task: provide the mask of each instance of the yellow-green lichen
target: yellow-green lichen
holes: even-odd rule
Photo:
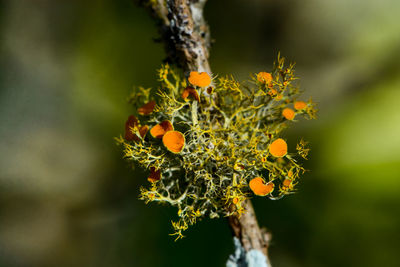
[[[246,211],[242,207],[242,202],[254,196],[249,186],[250,179],[261,176],[266,181],[274,184],[275,189],[265,197],[272,199],[278,199],[293,191],[299,177],[305,170],[296,160],[297,155],[306,158],[309,150],[303,140],[295,147],[288,147],[287,152],[278,157],[270,153],[270,144],[281,137],[282,131],[301,117],[315,118],[315,104],[309,99],[305,108],[298,110],[293,107],[294,102],[299,100],[300,92],[293,72],[294,66],[285,67],[283,58],[279,57],[271,74],[254,75],[248,82],[240,83],[231,76],[214,78],[209,86],[199,87],[189,83],[185,77],[165,64],[158,72],[160,87],[156,90],[139,88],[130,98],[136,109],[152,100],[157,103],[152,113],[138,116],[138,123],[132,126],[129,125],[125,128],[138,136],[131,141],[121,137],[116,140],[124,146],[124,157],[149,170],[156,170],[161,173],[160,180],[152,179],[150,184],[140,189],[140,198],[146,202],[156,202],[167,203],[177,207],[179,220],[172,223],[177,238],[183,237],[182,232],[199,219],[207,216],[213,218],[221,216],[239,215]],[[139,132],[140,126],[147,125],[151,128],[164,121],[170,121],[174,130],[183,134],[184,138],[166,140],[180,149],[172,152],[164,145],[167,141],[152,137],[149,133],[142,137]],[[197,96],[183,99],[182,94],[189,86],[197,91],[200,102],[196,100]],[[296,115],[294,120],[288,120],[281,113],[286,108],[293,108]],[[176,143],[184,141],[184,147]]]

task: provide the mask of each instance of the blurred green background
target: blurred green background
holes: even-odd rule
[[[0,0],[0,266],[223,266],[233,247],[230,231],[225,220],[204,220],[188,231],[185,240],[173,242],[170,220],[176,211],[166,206],[146,205],[137,199],[139,186],[146,183],[144,173],[131,170],[112,138],[123,132],[125,120],[132,110],[125,100],[134,85],[156,86],[156,71],[164,58],[163,46],[153,41],[158,35],[156,26],[145,10],[136,6],[129,0],[94,0],[90,1],[52,0]],[[254,203],[260,224],[267,227],[274,234],[269,253],[274,266],[398,266],[400,244],[400,0],[301,0],[228,0],[210,1],[204,10],[215,42],[211,52],[211,65],[215,74],[232,74],[238,79],[246,79],[250,73],[269,70],[279,51],[291,61],[295,61],[305,95],[310,96],[319,104],[319,119],[314,121],[301,121],[284,135],[293,144],[302,137],[309,141],[312,149],[310,159],[304,164],[309,171],[298,185],[298,193],[279,201],[256,198]]]

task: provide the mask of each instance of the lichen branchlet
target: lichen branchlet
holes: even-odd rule
[[[136,106],[136,114],[129,117],[125,125],[125,136],[116,139],[124,148],[124,157],[148,170],[148,185],[140,188],[140,198],[146,202],[158,202],[167,203],[177,207],[178,220],[172,223],[177,238],[183,237],[182,232],[205,216],[212,218],[235,215],[239,216],[245,212],[242,202],[256,195],[276,200],[293,192],[300,175],[305,171],[295,158],[306,158],[309,149],[302,139],[296,147],[290,147],[281,135],[283,130],[301,117],[315,118],[316,109],[312,100],[305,101],[300,99],[300,92],[294,72],[294,64],[284,67],[284,58],[278,57],[272,72],[260,72],[244,83],[237,82],[232,76],[212,78],[208,73],[191,72],[189,77],[184,77],[167,65],[163,66],[158,72],[160,87],[156,90],[140,88],[131,96],[132,104]]]

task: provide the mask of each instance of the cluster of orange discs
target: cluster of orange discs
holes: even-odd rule
[[[281,99],[283,95],[279,95],[277,91],[271,87],[273,87],[273,77],[271,73],[265,72],[259,72],[257,75],[257,79],[259,83],[265,84],[269,87],[270,87],[268,94],[274,97],[278,97],[277,100]],[[307,106],[307,103],[303,101],[295,101],[294,104],[294,110],[291,108],[284,108],[282,111],[282,115],[285,119],[289,120],[293,120],[294,119],[296,114],[295,110],[298,111],[304,110]]]
[[[152,127],[150,131],[152,138],[161,139],[165,147],[172,153],[180,153],[183,149],[185,145],[185,137],[180,131],[175,131],[173,125],[169,120],[165,120]],[[125,123],[125,140],[130,141],[134,141],[136,142],[144,139],[149,129],[148,125],[141,126],[139,120],[132,114]],[[203,72],[200,73],[192,71],[188,79],[193,86],[206,87],[211,84],[211,78],[207,73]],[[145,116],[152,114],[157,103],[154,101],[150,101],[138,109],[138,114]],[[196,89],[192,87],[186,87],[182,94],[182,98],[187,101],[189,96],[190,96],[199,102],[200,100],[199,95]],[[161,172],[153,167],[151,167],[148,179],[151,182],[155,182],[161,179]]]
[[[293,120],[296,114],[296,113],[293,109],[289,108],[284,108],[282,112],[282,116],[288,120]],[[304,110],[307,106],[307,103],[303,101],[295,101],[294,104],[294,109],[298,111]]]
[[[153,138],[161,139],[165,147],[170,151],[174,153],[178,153],[182,151],[184,147],[185,143],[185,138],[183,134],[179,131],[175,131],[173,126],[170,121],[166,120],[154,126],[150,129],[150,133]],[[138,120],[135,116],[131,115],[128,119],[125,124],[125,140],[130,141],[138,141],[144,138],[150,128],[147,125],[141,126]],[[145,104],[141,109],[148,105],[149,104]],[[139,133],[140,137],[136,134]]]
[[[261,196],[265,196],[273,192],[274,188],[274,183],[272,182],[265,183],[264,179],[260,177],[255,177],[250,181],[249,186],[255,195]],[[286,141],[280,138],[279,138],[275,140],[269,145],[269,153],[274,157],[279,158],[284,157],[287,153],[288,148],[287,145]]]
[[[183,149],[185,145],[185,136],[180,132],[175,130],[172,124],[169,120],[165,120],[152,127],[150,131],[152,138],[161,139],[165,147],[172,153],[180,153]],[[136,116],[130,115],[125,125],[125,140],[130,141],[138,141],[144,138],[149,130],[147,125],[141,126]],[[249,186],[255,195],[265,196],[271,193],[274,189],[274,183],[272,182],[265,183],[264,179],[260,177],[256,177],[249,182]],[[208,87],[211,83],[211,77],[205,72],[198,72],[192,71],[188,79],[189,83],[195,87]],[[271,143],[269,147],[269,153],[274,157],[280,158],[286,156],[288,147],[284,139],[278,138]],[[200,100],[199,94],[195,88],[187,86],[182,93],[182,98],[187,101],[189,96],[199,102]],[[152,113],[156,105],[155,101],[151,101],[138,109],[138,113],[141,115],[148,115]],[[260,72],[257,76],[258,81],[267,84],[271,84],[273,80],[272,74],[265,72]],[[151,182],[155,182],[161,179],[161,171],[151,167],[148,179]],[[290,120],[294,119],[295,113],[291,108],[285,108],[281,114],[287,119]],[[294,104],[294,109],[299,110],[303,109],[308,105],[302,101],[296,101]]]
[[[249,186],[255,195],[261,196],[265,196],[273,192],[274,188],[274,183],[271,181],[266,183],[262,177],[255,177],[249,182]],[[271,143],[269,147],[269,153],[273,156],[279,158],[284,157],[287,153],[287,144],[285,140],[278,138]],[[270,73],[266,72],[259,72],[257,75],[257,80],[261,83],[268,85],[268,87],[272,87],[273,77]],[[282,116],[288,120],[293,120],[296,114],[294,110],[290,108],[284,108],[282,112]],[[307,107],[307,103],[303,101],[294,101],[294,109],[298,111],[303,110]],[[283,190],[289,189],[292,185],[292,179],[285,179],[283,186]],[[275,95],[278,93],[274,90],[273,94]]]

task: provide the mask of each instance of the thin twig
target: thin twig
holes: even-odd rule
[[[152,4],[146,4],[151,10],[153,15],[158,21],[161,35],[165,45],[169,63],[174,63],[182,67],[186,74],[192,71],[207,72],[211,74],[210,66],[208,61],[210,44],[210,35],[208,26],[203,17],[203,10],[206,0],[155,0],[149,2]],[[233,216],[229,217],[229,223],[231,227],[233,235],[240,240],[241,245],[247,253],[251,251],[261,251],[266,259],[264,266],[270,266],[268,256],[268,246],[270,238],[270,234],[260,228],[257,221],[253,207],[249,199],[244,202],[245,213],[240,216]],[[138,1],[143,4],[144,1]]]

